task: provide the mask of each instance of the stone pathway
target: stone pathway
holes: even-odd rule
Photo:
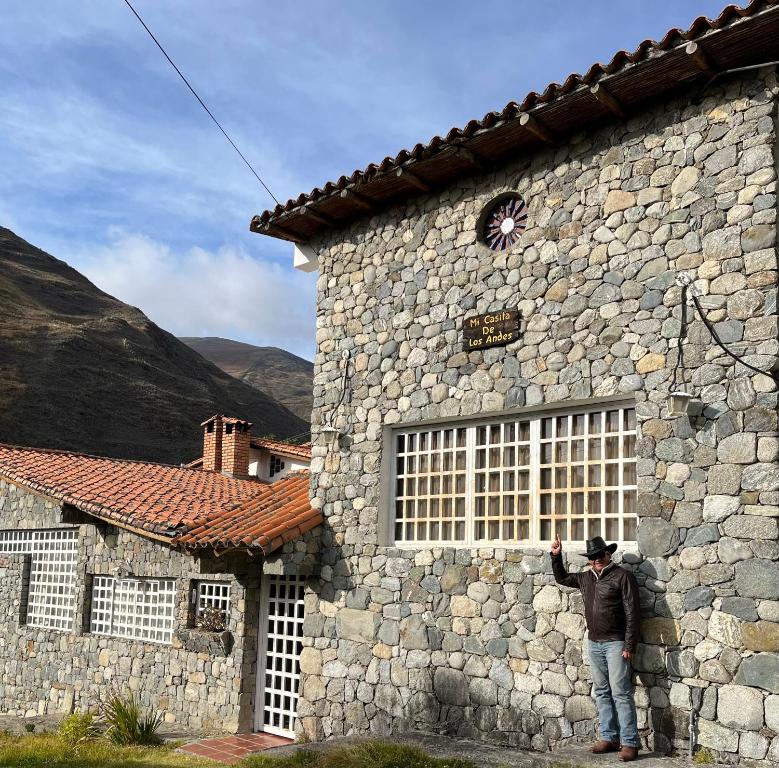
[[[518,750],[513,748],[451,737],[413,732],[395,735],[389,740],[416,744],[435,757],[457,757],[470,760],[480,768],[616,768],[625,764],[619,761],[616,752],[605,755],[593,755],[589,750],[589,744],[572,743],[554,751],[544,753]],[[356,743],[364,739],[345,737],[329,740],[325,742],[306,744],[291,744],[267,750],[269,756],[287,754],[300,750],[320,751]],[[692,762],[682,757],[668,757],[641,752],[635,764],[640,768],[692,768]]]
[[[230,765],[251,754],[267,750],[276,747],[293,744],[292,740],[268,734],[260,733],[247,733],[249,734],[230,735],[198,740],[181,746],[177,751],[210,759]]]

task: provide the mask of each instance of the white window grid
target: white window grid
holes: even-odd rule
[[[49,530],[24,530],[0,531],[0,552],[30,555],[30,569],[27,596],[26,625],[71,632],[74,624],[76,601],[76,570],[78,554],[78,529],[53,529]]]
[[[259,649],[259,661],[258,694],[256,712],[256,725],[259,730],[290,738],[294,737],[300,673],[299,660],[302,648],[304,609],[304,580],[294,576],[268,576],[264,578],[263,592],[263,611]]]
[[[635,444],[636,436],[635,408],[615,405],[572,412],[544,412],[476,422],[471,424],[400,430],[393,434],[394,466],[393,499],[395,543],[408,545],[447,544],[454,546],[535,545],[549,542],[557,532],[564,541],[577,544],[598,535],[621,544],[634,543],[637,529]]]
[[[221,581],[199,581],[197,585],[196,608],[196,620],[199,619],[203,612],[207,608],[212,608],[219,611],[226,625],[229,621],[230,613],[231,586],[229,583]]]
[[[121,578],[95,575],[93,579],[90,631],[96,634],[139,640],[155,643],[170,644],[175,626],[175,610],[176,584],[174,579],[144,578]]]

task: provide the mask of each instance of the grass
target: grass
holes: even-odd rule
[[[433,758],[419,747],[386,741],[368,741],[354,745],[330,749],[320,752],[314,752],[303,749],[289,755],[274,757],[263,755],[252,756],[240,763],[240,768],[477,768],[472,762],[456,758]]]
[[[119,747],[104,738],[89,739],[73,745],[59,735],[47,734],[27,734],[19,736],[0,734],[0,768],[80,768],[136,768],[156,766],[160,768],[214,768],[219,765],[211,761],[187,756],[173,751],[174,745],[151,747]]]
[[[693,754],[693,763],[697,765],[707,765],[715,762],[715,757],[712,751],[705,747],[701,747]]]
[[[218,768],[219,764],[209,760],[188,756],[174,751],[176,744],[152,747],[120,746],[103,737],[84,739],[75,744],[58,733],[17,735],[0,734],[0,768],[143,768]],[[275,757],[260,754],[249,757],[240,762],[235,768],[477,768],[472,762],[456,758],[434,758],[416,746],[384,741],[369,741],[354,745],[329,749],[320,753],[302,749],[293,754]]]

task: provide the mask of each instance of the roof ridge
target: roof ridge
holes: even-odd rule
[[[175,469],[187,469],[187,464],[174,464],[136,459],[131,459],[107,456],[80,452],[67,449],[62,449],[43,447],[27,446],[19,444],[0,442],[0,449],[5,449],[37,452],[49,454],[70,456],[131,464],[158,466]]]
[[[284,230],[287,224],[286,220],[273,232],[273,222],[287,213],[341,191],[344,195],[347,189],[358,184],[369,183],[394,168],[400,168],[409,160],[419,160],[427,153],[436,154],[442,150],[473,137],[478,131],[486,130],[503,121],[512,120],[540,105],[548,104],[581,88],[592,86],[601,79],[653,58],[657,58],[680,45],[692,42],[763,12],[767,13],[776,8],[779,0],[752,0],[744,8],[734,4],[726,5],[714,20],[702,15],[696,17],[685,31],[675,27],[668,30],[658,42],[648,38],[640,42],[632,52],[618,50],[605,65],[595,61],[583,74],[575,72],[567,76],[562,83],[549,82],[541,93],[532,90],[520,101],[511,100],[499,111],[488,112],[480,119],[472,119],[462,127],[453,127],[443,136],[437,134],[424,143],[419,142],[410,149],[402,149],[394,157],[386,156],[380,163],[371,163],[362,169],[357,169],[348,176],[342,175],[335,181],[328,181],[324,184],[274,207],[253,218],[251,226],[252,231],[295,240],[295,230]],[[342,219],[340,215],[329,227],[347,223],[353,216]]]

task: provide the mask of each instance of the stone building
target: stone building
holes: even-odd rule
[[[643,740],[659,749],[686,748],[691,715],[695,742],[727,758],[779,761],[779,441],[777,437],[776,197],[779,6],[758,0],[745,9],[729,7],[714,21],[700,18],[685,32],[678,30],[546,90],[255,217],[252,230],[294,242],[296,265],[319,270],[311,476],[312,505],[325,516],[321,573],[307,585],[299,724],[312,738],[421,729],[544,750],[568,738],[591,737],[596,726],[589,669],[581,650],[585,624],[579,594],[553,584],[548,541],[560,531],[570,569],[583,568],[582,541],[596,533],[618,543],[622,561],[639,581],[644,616],[634,675]],[[669,413],[669,393],[680,389],[692,398],[682,416]]]
[[[189,730],[232,731],[259,730],[290,737],[294,722],[297,672],[290,660],[298,653],[303,619],[303,583],[299,575],[310,572],[317,550],[310,534],[321,522],[321,514],[309,507],[307,470],[289,474],[271,485],[249,477],[250,423],[218,416],[204,422],[204,464],[212,470],[104,458],[0,444],[0,711],[29,717],[98,709],[110,693],[135,693],[143,705],[163,712],[166,723]],[[305,448],[278,443],[275,448],[304,460]],[[283,550],[293,571],[285,570],[278,558]]]

